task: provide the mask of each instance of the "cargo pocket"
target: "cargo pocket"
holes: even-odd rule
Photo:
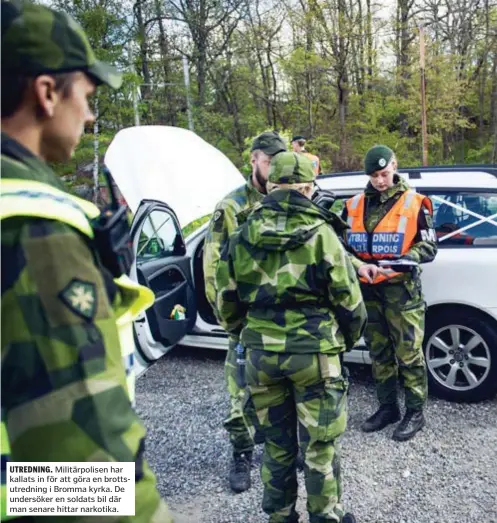
[[[415,301],[411,301],[402,306],[399,307],[399,310],[403,312],[413,311],[417,311],[419,309],[420,312],[424,312],[426,308],[426,302],[424,302],[422,298],[419,300]]]
[[[258,417],[252,398],[247,387],[244,393],[242,401],[242,415],[246,426],[251,438],[254,439],[256,432],[261,432],[262,428],[261,424]]]
[[[390,329],[394,334],[396,356],[399,362],[408,366],[416,363],[422,365],[422,345],[424,334],[426,307],[426,303],[421,292],[420,284],[414,288],[413,298],[395,308],[393,307],[387,312]]]
[[[343,376],[336,378],[329,378],[324,380],[324,389],[321,401],[320,412],[318,423],[318,435],[317,440],[326,442],[334,440],[340,436],[346,430],[348,413],[347,402],[348,381]]]
[[[403,282],[404,287],[408,298],[404,303],[399,304],[399,310],[404,311],[409,311],[418,309],[423,310],[427,307],[422,293],[421,282],[419,279],[414,279]]]

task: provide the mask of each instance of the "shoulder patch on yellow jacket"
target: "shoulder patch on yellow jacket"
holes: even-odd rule
[[[81,280],[77,278],[73,278],[65,288],[59,293],[59,297],[62,301],[72,312],[86,320],[92,321],[96,311],[97,299],[96,286],[94,283]]]

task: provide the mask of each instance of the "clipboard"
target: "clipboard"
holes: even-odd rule
[[[409,260],[403,259],[399,259],[395,260],[378,260],[378,266],[383,269],[387,272],[389,271],[394,272],[409,272],[417,268],[419,265],[417,262]]]

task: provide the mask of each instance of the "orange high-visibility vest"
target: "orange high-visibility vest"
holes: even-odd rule
[[[312,163],[313,168],[316,175],[319,174],[320,170],[319,161],[319,157],[312,154],[308,152],[305,151],[301,153],[306,156]]]
[[[406,190],[389,211],[376,226],[372,234],[366,231],[364,220],[365,194],[361,193],[350,199],[346,203],[348,215],[348,224],[351,228],[347,233],[347,243],[357,257],[364,261],[388,259],[396,259],[406,254],[410,249],[418,232],[417,225],[418,215],[424,205],[432,212],[432,205],[430,200],[425,196],[417,193],[413,190]],[[402,273],[392,271],[391,273],[379,275],[372,283],[376,284],[397,276]]]

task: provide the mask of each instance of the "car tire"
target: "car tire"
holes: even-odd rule
[[[436,396],[450,401],[461,402],[478,402],[494,397],[497,392],[497,324],[484,318],[473,311],[462,309],[445,308],[432,313],[428,312],[427,317],[424,341],[424,347],[430,392]]]

